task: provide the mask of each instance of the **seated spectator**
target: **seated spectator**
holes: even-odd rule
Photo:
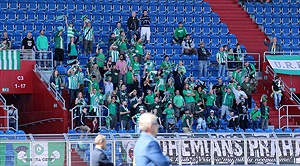
[[[228,114],[226,118],[228,122],[228,123],[227,127],[234,130],[237,128],[238,124],[238,116],[236,115],[234,115],[234,110],[231,110],[229,116]]]
[[[4,31],[3,34],[1,41],[3,44],[5,40],[5,48],[7,49],[11,49],[11,47],[12,47],[10,38],[8,36],[8,32],[6,31]]]
[[[176,44],[176,43],[181,44],[183,40],[187,33],[186,29],[187,28],[183,27],[183,23],[181,21],[180,23],[179,21],[178,26],[179,27],[175,28],[173,40],[173,43]]]
[[[95,118],[97,117],[93,118],[92,125],[93,126],[91,132],[94,133],[98,133],[99,131],[99,127],[97,118]]]
[[[248,110],[246,102],[245,104],[245,100],[243,97],[238,105],[239,121],[239,127],[244,130],[246,130],[248,127]]]
[[[207,75],[207,69],[209,58],[211,54],[204,46],[205,46],[204,42],[202,42],[201,41],[200,46],[197,51],[198,55],[199,67],[199,77],[204,76],[206,77]],[[204,74],[203,72],[204,70]]]
[[[217,130],[219,125],[219,121],[217,117],[217,116],[214,115],[214,110],[210,110],[210,114],[207,119],[207,122],[208,128],[212,129]]]
[[[216,59],[218,64],[218,77],[225,76],[225,75],[227,60],[226,54],[224,52],[224,48],[222,47],[220,47],[219,51],[216,55]]]
[[[256,104],[252,110],[251,109],[250,116],[250,121],[251,127],[254,131],[255,130],[260,127],[259,122],[260,124],[261,114],[261,113],[257,105]]]
[[[281,53],[282,51],[282,49],[281,44],[277,43],[277,38],[275,37],[274,36],[271,43],[270,39],[266,38],[264,41],[264,43],[267,47],[268,45],[268,53],[269,51],[271,55],[276,55],[277,53],[277,55]]]
[[[274,100],[274,106],[277,111],[279,109],[280,101],[281,103],[282,91],[282,87],[283,89],[282,83],[279,77],[280,76],[275,76],[275,80],[272,83],[272,92],[271,96],[273,96]]]
[[[241,68],[242,66],[242,61],[244,61],[245,56],[244,52],[241,48],[240,44],[238,43],[237,42],[236,47],[233,51],[235,53],[234,56],[237,61],[241,61],[238,63],[238,68]]]
[[[145,113],[145,109],[143,108],[139,108],[139,113],[135,114],[132,118],[132,120],[135,125],[135,131],[136,133],[140,133],[139,124],[139,119],[142,114]]]
[[[182,128],[185,134],[186,133],[190,133],[192,130],[193,119],[193,115],[188,108],[187,110],[186,108],[185,113],[182,117]]]
[[[117,22],[117,25],[116,23],[117,27],[113,30],[113,32],[115,35],[115,37],[119,37],[121,35],[121,31],[125,32],[124,31],[124,30],[121,26],[121,22]]]
[[[197,55],[197,51],[195,47],[194,41],[195,40],[191,39],[191,35],[189,34],[187,34],[184,39],[181,45],[182,45],[182,48],[183,54],[189,55],[193,55],[191,54]]]
[[[2,42],[1,40],[0,46],[0,50],[7,50],[8,49],[7,44],[7,40],[3,40]]]
[[[260,102],[261,118],[261,128],[265,130],[266,129],[268,128],[269,117],[270,109],[269,111],[269,106],[267,106],[267,97],[264,93],[261,97]]]
[[[255,66],[247,61],[245,63],[242,71],[243,75],[249,76],[250,80],[250,81],[255,89],[253,90],[256,91],[257,82],[256,77],[256,70]]]
[[[206,124],[204,112],[204,106],[202,101],[200,99],[195,107],[195,113],[194,115],[197,120],[197,129],[206,129]],[[206,115],[207,117],[207,114]]]
[[[89,129],[91,128],[87,126],[86,121],[87,109],[85,106],[82,110],[81,114],[80,115],[80,126],[78,128],[82,131],[87,131],[85,132],[89,133],[91,129]]]

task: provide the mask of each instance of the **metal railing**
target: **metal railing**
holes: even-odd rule
[[[11,130],[17,131],[19,126],[18,123],[19,116],[18,115],[18,109],[15,107],[11,105],[9,106],[0,105],[0,109],[1,108],[5,109],[3,110],[7,112],[6,115],[7,116],[0,116],[0,119],[6,119],[6,126],[1,126],[0,129]],[[11,116],[10,117],[9,112],[12,109],[16,110],[15,111],[15,116]],[[14,122],[15,124],[14,123],[15,127],[15,128],[10,126],[10,120],[16,121]]]
[[[300,105],[300,100],[291,88],[282,80],[281,81],[281,82],[283,86],[282,90],[283,90],[289,94],[290,98],[290,99],[295,101],[297,105]],[[266,73],[271,75],[274,79],[275,75],[274,70],[269,66],[266,66]]]
[[[246,60],[246,57],[242,60],[241,61],[227,61],[227,66],[228,64],[228,62],[231,63],[242,63],[242,67],[243,67],[245,62],[248,61],[250,63],[255,63],[256,69],[257,72],[261,72],[261,70],[260,57],[261,57],[259,53],[242,53],[240,54],[242,54],[246,56],[252,56],[255,59],[253,60]],[[229,54],[235,55],[239,55],[240,53],[231,53]],[[228,69],[229,71],[231,70],[229,69]],[[236,69],[231,69],[234,70]],[[256,59],[258,60],[255,60]]]
[[[52,85],[51,84],[49,80],[50,78],[42,71],[40,67],[36,64],[34,70],[36,72],[41,76],[41,80],[45,82],[47,85],[48,90],[52,91],[55,95],[56,100],[58,100],[62,103],[64,111],[65,109],[66,111],[66,107],[65,100],[56,88]]]
[[[279,119],[278,117],[279,128],[286,128],[293,127],[295,128],[300,127],[300,124],[292,125],[289,124],[290,117],[291,118],[300,118],[300,105],[283,105],[279,107],[278,115]],[[289,109],[291,109],[291,107],[297,107],[299,111],[297,114],[290,114]],[[285,119],[284,118],[286,119],[286,125],[281,126],[281,119]],[[286,112],[286,113],[287,114],[281,115],[281,113],[284,109]]]
[[[296,153],[300,151],[299,142],[300,133],[288,133],[284,132],[280,133],[247,133],[205,133],[185,134],[173,133],[159,134],[156,139],[162,151],[169,159],[173,165],[229,165],[252,165],[271,164],[275,165],[284,164],[299,164],[300,153]],[[11,152],[14,152],[16,147],[23,146],[22,150],[27,153],[27,157],[31,159],[28,164],[33,165],[42,165],[43,160],[38,160],[42,158],[41,153],[35,153],[42,149],[48,149],[47,154],[60,154],[49,157],[53,162],[53,158],[60,162],[59,166],[65,164],[69,166],[81,164],[83,159],[88,165],[93,157],[94,143],[94,139],[99,133],[81,135],[83,134],[28,134],[0,135],[2,139],[0,143],[0,147],[6,146],[4,156],[0,158],[0,163],[4,163],[11,158],[5,156],[11,156]],[[117,165],[123,164],[132,165],[133,153],[139,134],[119,133],[102,133],[107,139],[104,151],[110,161]],[[11,161],[22,160],[22,158],[16,158]],[[78,155],[82,156],[79,159]]]
[[[300,52],[289,52],[291,51],[287,52],[276,52],[274,53],[269,51],[265,51],[263,56],[263,60],[265,63],[266,59],[266,56],[272,55],[272,56],[276,55],[274,56],[279,55],[277,56],[284,55],[289,55],[289,56],[293,55],[298,56],[296,55],[300,56]]]
[[[23,60],[35,60],[35,51],[32,49],[15,49],[19,51],[20,51],[20,59]]]
[[[110,111],[109,111],[108,107],[107,107],[104,105],[92,106],[94,105],[76,105],[76,106],[71,109],[70,108],[71,116],[71,129],[74,129],[74,120],[75,120],[80,117],[75,115],[77,114],[73,114],[77,111],[80,111],[81,114],[82,109],[85,107],[89,108],[96,109],[96,116],[84,116],[87,118],[98,118],[99,120],[98,125],[99,123],[99,129],[103,129],[101,128],[107,129],[107,128],[102,126],[102,118],[106,119],[109,115]],[[107,111],[107,115],[104,115],[103,113],[103,109],[106,109]],[[78,127],[77,125],[75,128]]]
[[[4,109],[6,109],[6,100],[2,94],[0,94],[0,100],[4,106]]]
[[[28,123],[26,123],[19,126],[22,127],[26,127],[30,125],[34,125],[33,126],[36,124],[43,124],[45,122],[49,122],[54,121],[52,122],[59,121],[63,121],[63,118],[49,118],[41,120]]]

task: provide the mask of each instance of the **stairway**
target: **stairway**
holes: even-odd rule
[[[209,3],[211,7],[213,12],[216,12],[219,16],[222,22],[226,24],[228,27],[230,33],[235,34],[240,44],[244,45],[249,53],[260,53],[261,57],[261,61],[262,59],[263,54],[267,49],[267,48],[264,44],[264,40],[266,37],[264,33],[260,30],[258,26],[243,9],[238,3],[237,5],[237,0],[203,0]]]
[[[75,152],[77,151],[73,148],[72,147],[71,158],[71,165],[74,166],[86,166],[90,165],[85,162],[84,161],[78,152]]]

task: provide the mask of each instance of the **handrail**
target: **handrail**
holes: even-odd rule
[[[2,94],[0,94],[0,100],[3,104],[4,105],[4,109],[6,109],[6,104],[7,104],[6,100]]]
[[[260,56],[261,58],[260,53],[229,53],[233,55],[244,54],[244,57],[249,56],[251,56],[255,59],[253,60],[247,60],[247,61],[251,63],[252,62],[254,62],[257,66],[258,64],[257,72],[261,72],[261,69]],[[235,63],[239,62],[242,62],[242,66],[244,66],[245,61],[246,62],[246,58],[242,59],[244,60],[238,61],[226,61],[229,62],[237,62]],[[254,60],[256,59],[253,57],[257,57],[258,60]]]
[[[291,126],[296,127],[300,127],[300,123],[299,125],[289,125],[289,118],[298,117],[300,117],[300,114],[294,114],[290,115],[289,112],[289,108],[292,107],[298,107],[299,111],[300,109],[300,105],[283,105],[279,107],[278,114],[278,120],[279,128],[283,128],[285,127],[289,128]],[[286,125],[285,125],[281,127],[281,119],[284,119],[282,118],[286,118]],[[281,115],[281,113],[284,108],[286,111],[286,115]]]
[[[39,73],[40,77],[41,75],[41,80],[45,82],[47,84],[48,88],[48,90],[52,91],[55,95],[55,98],[60,101],[63,105],[63,109],[66,110],[66,107],[65,100],[62,96],[55,88],[55,86],[54,88],[52,84],[51,86],[51,84],[48,77],[47,77],[38,65],[36,63],[34,70],[35,72]]]
[[[29,125],[34,125],[38,123],[43,124],[41,123],[45,122],[57,121],[58,120],[63,121],[63,118],[47,118],[47,119],[36,121],[28,123],[26,123],[19,126],[21,127],[25,127]]]
[[[280,55],[291,55],[289,56],[293,55],[297,55],[300,56],[300,52],[283,52],[285,51],[280,52],[276,52],[274,53],[269,51],[265,51],[263,57],[263,62],[267,61],[266,60],[266,56],[271,55],[279,56]]]
[[[283,90],[285,91],[290,95],[290,99],[295,101],[297,105],[300,105],[300,100],[294,93],[288,85],[282,80],[281,80],[283,87],[282,91]],[[268,65],[267,67],[266,65],[266,73],[269,74],[274,78],[275,77],[275,73],[273,69]]]
[[[7,111],[11,110],[8,108],[12,108],[16,110],[16,116],[9,116],[9,112],[7,112],[7,115],[5,116],[0,116],[0,119],[7,119],[7,123],[6,125],[8,126],[4,127],[0,127],[0,129],[7,129],[7,130],[11,129],[15,131],[17,131],[19,126],[18,125],[18,120],[19,118],[18,113],[18,109],[15,107],[11,105],[9,106],[0,105],[1,108],[4,108],[5,111]],[[10,127],[9,125],[9,121],[10,119],[14,119],[16,122],[16,128]]]
[[[101,123],[102,119],[100,118],[107,118],[109,116],[110,112],[108,108],[109,107],[107,107],[104,105],[97,105],[96,107],[99,113],[98,116],[85,116],[88,118],[92,118],[96,117],[99,118],[99,122],[98,122],[100,129],[102,128]],[[79,116],[74,116],[74,110],[78,108],[80,108],[81,111],[83,107],[91,107],[95,108],[95,106],[91,105],[76,105],[76,106],[71,109],[70,108],[71,116],[71,129],[74,129],[74,123],[73,121]],[[104,108],[108,110],[108,114],[107,116],[103,116],[102,112],[103,113],[102,111],[101,113],[102,108]]]

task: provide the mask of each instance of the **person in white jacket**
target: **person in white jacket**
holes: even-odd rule
[[[187,34],[184,39],[182,43],[182,48],[183,54],[190,55],[194,54],[197,55],[197,51],[195,47],[194,41],[195,40],[191,39],[190,34]]]
[[[241,86],[239,85],[238,84],[236,89],[233,85],[233,83],[231,88],[235,96],[237,106],[239,103],[240,103],[242,98],[246,99],[244,100],[248,99],[248,97],[245,92],[241,90]]]

